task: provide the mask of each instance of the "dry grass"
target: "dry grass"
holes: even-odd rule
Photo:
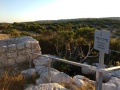
[[[3,39],[8,39],[10,36],[11,35],[5,34],[0,34],[0,40]]]
[[[9,77],[8,72],[5,72],[0,78],[0,90],[23,90],[26,84],[26,80],[24,76],[22,75],[21,74],[16,76],[17,75],[10,76]]]
[[[8,75],[10,74],[6,71],[2,76],[1,74],[0,81],[0,90],[24,90],[27,86],[27,85],[31,84],[35,84],[35,81],[37,77],[36,76],[32,76],[28,78],[27,78],[21,74],[15,75]]]
[[[21,71],[29,68],[29,63],[27,62],[23,62],[25,63],[16,64],[18,65],[11,66],[0,68],[1,72],[2,71],[4,72],[0,73],[0,90],[24,90],[24,87],[25,89],[27,85],[31,84],[35,84],[35,81],[37,77],[35,76],[34,76],[27,78],[21,74]]]

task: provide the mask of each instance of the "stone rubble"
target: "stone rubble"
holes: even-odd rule
[[[39,88],[37,86],[45,84],[46,85],[50,82],[48,81],[51,80],[51,83],[57,83],[64,86],[71,88],[71,90],[75,90],[79,88],[80,87],[84,87],[82,86],[86,87],[87,85],[84,81],[85,77],[83,76],[77,75],[73,77],[73,78],[63,72],[61,72],[53,68],[50,68],[51,79],[50,77],[49,79],[48,73],[48,69],[47,65],[48,67],[48,62],[49,58],[43,56],[39,56],[39,57],[34,60],[33,59],[33,63],[35,66],[35,74],[36,72],[39,76],[39,77],[36,81],[36,85],[33,85],[34,89],[33,89],[33,88],[29,87],[24,90],[33,90],[35,89],[35,90],[46,90],[48,89],[36,89],[35,88]],[[30,72],[29,71],[34,69],[29,69],[22,72],[22,73],[26,75],[28,75]],[[49,89],[52,90],[64,90],[64,89]],[[65,90],[69,90],[70,89],[66,89]],[[45,88],[48,87],[46,86],[45,86]]]
[[[73,78],[68,75],[53,68],[50,68],[50,70],[51,78],[49,78],[48,73],[48,62],[49,58],[41,56],[40,56],[34,60],[33,61],[33,62],[35,66],[35,68],[27,70],[23,71],[22,73],[26,74],[27,75],[30,74],[30,70],[32,71],[32,69],[35,74],[37,73],[39,76],[39,77],[36,81],[36,85],[32,85],[32,86],[26,88],[25,90],[80,90],[82,89],[79,89],[85,87],[85,90],[87,90],[90,84],[91,85],[95,86],[95,81],[90,80],[83,76],[79,75],[74,76]],[[105,78],[107,82],[105,83],[103,83],[102,88],[102,90],[120,90],[120,79],[113,77],[112,78],[110,73],[110,75],[105,74],[104,77]],[[66,87],[70,87],[68,89],[64,88],[65,89],[57,89],[59,88],[54,89],[52,89],[56,87],[53,85],[54,86],[49,86],[49,89],[48,89],[48,85],[51,84],[51,85],[53,84],[56,83],[62,85]],[[49,83],[49,79],[51,80],[51,83]],[[31,74],[32,75],[34,73],[31,73]],[[41,87],[42,89],[39,88]],[[29,73],[27,74],[25,73]],[[109,76],[111,77],[108,77]]]
[[[33,86],[31,86],[25,89],[26,90],[68,90],[70,89],[66,89],[66,88],[62,86],[57,83],[49,83],[45,84],[41,84]]]

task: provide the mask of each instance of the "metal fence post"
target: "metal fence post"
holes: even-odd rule
[[[98,71],[96,71],[96,85],[95,90],[102,90],[102,85],[103,73]],[[100,68],[104,68],[104,53],[103,52],[99,52],[99,62]]]
[[[51,71],[50,73],[51,69],[50,71],[51,67],[51,61],[52,61],[49,57],[48,62],[48,75],[49,83],[51,83]]]

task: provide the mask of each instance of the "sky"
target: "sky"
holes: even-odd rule
[[[120,0],[0,0],[0,22],[10,22],[8,23],[19,22],[31,21],[42,20],[50,20],[67,19],[84,18],[93,18],[110,17],[120,17]]]

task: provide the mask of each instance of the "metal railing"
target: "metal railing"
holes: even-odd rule
[[[54,57],[49,55],[42,55],[38,53],[27,52],[27,53],[41,56],[49,58],[48,63],[48,74],[49,82],[51,82],[51,77],[50,70],[51,66],[50,68],[52,60],[52,59],[58,61],[62,62],[73,65],[80,67],[81,67],[85,68],[90,69],[96,72],[96,74],[100,73],[104,74],[102,73],[108,73],[108,72],[116,69],[120,69],[120,66],[113,67],[107,68],[98,68],[94,66],[84,64],[71,61],[59,58]],[[96,81],[95,85],[98,87],[101,87],[101,82],[99,82],[98,77],[96,77]],[[102,87],[101,89],[97,88],[95,89],[98,90],[102,90]],[[101,79],[102,79],[102,78],[101,77]]]

